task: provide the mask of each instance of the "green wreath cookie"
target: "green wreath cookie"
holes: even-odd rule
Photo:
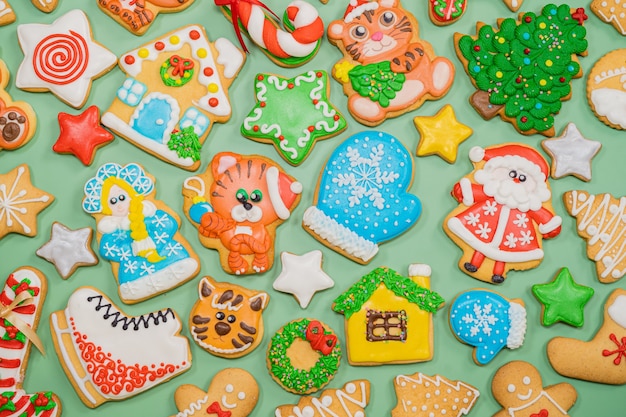
[[[307,394],[315,392],[327,385],[337,371],[340,363],[341,351],[337,337],[329,327],[319,321],[306,319],[300,319],[288,323],[273,336],[267,354],[267,363],[268,369],[273,379],[286,390],[298,394]]]

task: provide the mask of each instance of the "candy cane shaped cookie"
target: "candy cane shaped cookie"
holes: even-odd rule
[[[285,67],[294,67],[302,65],[314,57],[317,52],[324,32],[324,25],[315,7],[302,0],[296,0],[288,5],[282,19],[286,30],[281,29],[277,20],[272,17],[269,13],[276,15],[262,3],[256,0],[215,0],[216,5],[222,6],[222,11],[233,23],[237,35],[243,47],[247,51],[240,34],[240,27],[261,50],[277,65]]]

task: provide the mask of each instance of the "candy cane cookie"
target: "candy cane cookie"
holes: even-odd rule
[[[324,33],[324,25],[315,7],[302,0],[296,0],[288,5],[283,15],[283,24],[287,30],[281,29],[278,21],[278,17],[261,2],[252,0],[215,0],[216,5],[221,6],[224,14],[232,22],[239,40],[244,50],[248,52],[240,33],[242,29],[258,47],[276,64],[283,67],[296,67],[304,64],[314,57],[318,50]]]

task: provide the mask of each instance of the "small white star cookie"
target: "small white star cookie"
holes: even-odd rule
[[[281,252],[282,271],[273,284],[273,288],[278,291],[291,294],[296,298],[302,308],[306,308],[309,304],[313,296],[317,292],[330,288],[334,286],[334,282],[322,269],[322,252],[319,250],[315,250],[300,256],[286,252]]]
[[[551,176],[556,179],[571,175],[585,181],[591,181],[591,161],[598,152],[602,146],[600,142],[591,140],[584,138],[574,123],[569,123],[559,137],[543,140],[541,144],[544,150],[552,157],[551,172]]]
[[[73,274],[79,266],[90,266],[98,264],[98,259],[91,248],[92,237],[93,235],[92,229],[88,227],[75,230],[70,229],[58,222],[54,222],[52,226],[50,240],[42,246],[36,252],[37,255],[45,259],[53,264],[63,279],[66,279]]]

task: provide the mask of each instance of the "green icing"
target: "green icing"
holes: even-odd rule
[[[9,333],[7,332],[3,335],[1,339],[4,340],[17,340],[22,343],[26,343],[27,339],[25,335],[20,331],[16,328],[17,332],[16,331],[15,337],[10,337]],[[14,327],[13,324],[8,321],[8,320],[4,319],[4,325],[5,329],[8,327]]]
[[[433,9],[436,19],[443,22],[449,22],[453,21],[458,18],[462,15],[465,7],[466,0],[433,0]]]
[[[476,39],[466,35],[460,38],[458,48],[461,54],[467,61],[467,71],[478,89],[489,93],[489,99],[492,104],[504,106],[504,113],[507,117],[515,119],[520,130],[527,131],[534,129],[541,132],[553,128],[554,116],[561,110],[561,103],[571,92],[571,80],[578,75],[580,68],[574,57],[585,52],[587,48],[586,29],[571,15],[570,6],[547,4],[539,15],[530,12],[524,14],[518,23],[514,18],[503,19],[497,32],[493,27],[485,25],[479,29]]]
[[[194,64],[192,60],[183,58],[175,55],[166,60],[161,66],[159,74],[164,85],[171,87],[181,87],[188,83],[192,78],[194,73],[193,66]],[[181,74],[178,74],[173,78],[170,69],[175,66],[171,63],[173,62],[181,68],[185,67]]]
[[[30,279],[26,278],[25,278],[22,280],[17,284],[12,286],[11,288],[14,293],[16,293],[18,288],[24,284],[25,282],[28,287],[27,291],[33,296],[35,296],[35,294],[34,290],[30,287],[32,282],[31,281]]]
[[[405,74],[392,72],[389,61],[382,61],[382,62],[365,65],[360,65],[356,66],[348,72],[352,87],[361,96],[370,98],[372,101],[377,102],[383,107],[388,107],[391,99],[395,98],[397,92],[401,90],[405,81]]]
[[[15,403],[11,400],[15,397],[15,392],[13,391],[5,391],[7,392],[3,392],[0,396],[6,398],[6,403],[0,406],[0,412],[9,411],[15,411],[16,409]]]
[[[38,415],[44,411],[52,410],[58,404],[53,400],[52,396],[52,392],[41,392],[43,393],[38,393],[34,395],[30,398],[30,401],[33,405],[35,409],[35,415]],[[41,394],[48,400],[46,405],[36,405],[36,401],[40,394]]]
[[[293,343],[296,337],[306,341],[306,330],[310,322],[308,319],[302,319],[298,321],[293,321],[285,325],[282,330],[275,334],[272,338],[268,352],[269,368],[271,373],[287,388],[294,391],[302,393],[307,392],[314,388],[318,389],[326,385],[337,371],[340,363],[341,351],[338,341],[329,355],[321,355],[316,364],[310,370],[295,369],[287,355],[287,350]],[[325,330],[326,335],[333,333]]]
[[[432,313],[436,312],[443,304],[444,300],[439,294],[435,292],[420,286],[408,277],[405,277],[393,270],[385,267],[381,267],[376,269],[364,276],[345,292],[335,299],[332,307],[335,312],[344,314],[347,319],[353,314],[361,309],[363,305],[372,295],[378,288],[382,284],[396,295],[404,298],[408,301],[417,305],[423,310]]]
[[[184,158],[190,158],[194,161],[198,161],[200,158],[200,153],[201,145],[198,136],[194,131],[193,126],[187,126],[181,130],[173,132],[170,136],[170,139],[167,143],[168,148],[176,152],[179,157]]]

